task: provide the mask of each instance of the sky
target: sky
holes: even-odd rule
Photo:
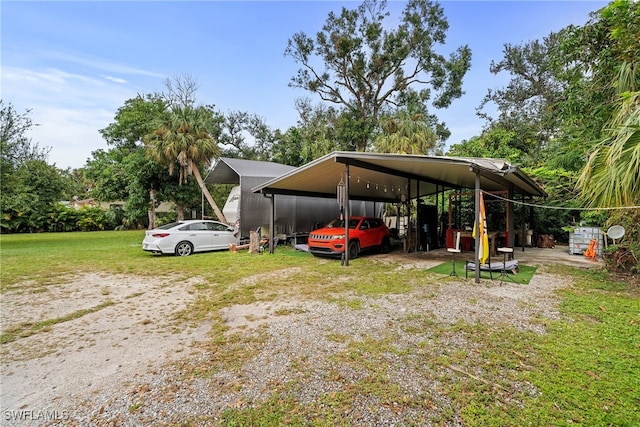
[[[297,124],[298,116],[293,104],[297,98],[307,97],[315,103],[320,101],[316,94],[287,86],[299,67],[292,58],[284,55],[288,40],[299,31],[312,35],[320,30],[330,12],[339,13],[342,7],[356,8],[361,2],[349,1],[71,1],[23,1],[3,0],[0,4],[0,94],[5,105],[9,103],[20,113],[30,110],[29,116],[35,124],[28,136],[41,147],[49,147],[49,162],[62,169],[83,167],[96,149],[110,149],[98,131],[112,122],[118,109],[136,95],[163,92],[165,79],[188,75],[198,83],[197,104],[213,104],[223,114],[238,110],[258,115],[272,128],[284,131]],[[455,144],[479,134],[485,123],[474,114],[488,90],[505,86],[509,76],[490,74],[490,61],[500,62],[505,43],[517,45],[542,38],[571,24],[582,25],[588,21],[590,13],[606,6],[607,1],[440,1],[449,24],[446,45],[439,50],[447,56],[461,45],[470,45],[473,63],[463,82],[464,95],[445,110],[429,109],[447,124],[451,132],[447,145]],[[387,3],[393,27],[406,3],[392,0]]]

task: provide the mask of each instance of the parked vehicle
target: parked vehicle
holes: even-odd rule
[[[381,219],[372,217],[353,216],[349,218],[349,250],[348,254],[350,259],[355,259],[363,251],[374,249],[378,249],[382,254],[388,252],[390,247],[390,233],[387,227]],[[316,256],[340,257],[344,253],[345,247],[345,221],[340,219],[335,219],[326,226],[311,232],[308,239],[309,252]]]
[[[193,253],[216,250],[228,250],[231,243],[237,244],[238,240],[234,233],[234,229],[220,222],[208,220],[184,220],[186,221],[173,222],[146,232],[142,245],[143,250],[155,253],[172,254],[179,256],[187,256]]]

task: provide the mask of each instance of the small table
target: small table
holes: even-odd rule
[[[513,279],[509,277],[507,273],[506,266],[507,254],[513,254],[514,251],[513,248],[505,247],[496,248],[498,252],[503,254],[503,266],[500,275],[501,283],[503,282],[505,278],[513,281]]]
[[[452,260],[452,270],[450,274],[450,276],[458,276],[458,275],[455,268],[456,254],[462,253],[460,249],[452,248],[447,248],[447,250],[450,254],[451,252],[453,257]]]

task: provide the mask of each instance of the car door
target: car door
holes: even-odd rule
[[[378,246],[382,244],[383,240],[386,236],[386,227],[381,220],[376,218],[370,220],[372,243],[370,244]]]
[[[182,240],[187,240],[192,243],[195,252],[212,250],[213,242],[213,234],[204,222],[195,222],[190,224],[182,229],[185,238]]]
[[[230,243],[237,243],[237,239],[234,235],[234,229],[220,223],[207,223],[208,228],[212,234],[212,249],[217,250],[228,249]]]
[[[360,231],[360,248],[366,248],[374,244],[375,244],[372,239],[372,233],[370,221],[367,219],[363,219],[359,227]]]

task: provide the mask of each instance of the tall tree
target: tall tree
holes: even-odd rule
[[[293,166],[300,166],[307,163],[303,156],[303,139],[300,130],[295,127],[290,127],[286,132],[282,133],[278,130],[276,132],[274,136],[275,142],[273,146],[272,155],[275,162]]]
[[[506,87],[499,89],[490,89],[477,109],[478,115],[488,120],[488,125],[493,127],[497,126],[515,134],[519,137],[510,141],[511,146],[528,154],[535,161],[539,163],[550,141],[559,137],[558,132],[560,125],[558,113],[558,104],[563,98],[566,85],[560,78],[553,54],[561,42],[561,34],[552,33],[541,40],[530,41],[520,45],[505,44],[503,48],[503,59],[490,65],[490,70],[492,74],[507,73],[512,77]],[[493,118],[485,110],[490,103],[497,107],[498,117]]]
[[[114,147],[110,152],[98,151],[94,153],[94,160],[88,162],[87,174],[94,179],[96,185],[92,192],[101,200],[127,200],[126,208],[128,220],[133,223],[141,221],[140,212],[147,212],[149,230],[156,227],[156,208],[160,202],[157,196],[164,180],[164,174],[160,167],[145,156],[143,137],[153,130],[152,124],[154,120],[165,112],[167,107],[161,95],[156,94],[138,95],[134,98],[127,100],[123,106],[119,108],[112,123],[99,131],[108,144]]]
[[[143,143],[143,136],[148,134],[152,129],[151,124],[154,118],[159,116],[167,109],[167,105],[160,94],[148,94],[144,95],[138,94],[136,97],[126,100],[123,106],[118,109],[114,118],[114,121],[105,128],[99,131],[108,144],[120,148],[125,148],[131,150],[142,147]]]
[[[444,44],[448,23],[440,6],[427,0],[409,0],[402,14],[398,28],[392,30],[386,29],[387,5],[386,0],[367,0],[354,10],[343,8],[339,15],[330,13],[322,29],[314,39],[302,32],[295,33],[289,42],[284,54],[291,57],[302,66],[291,80],[290,86],[302,88],[318,94],[322,100],[342,107],[342,112],[354,124],[349,128],[349,136],[354,139],[355,150],[367,151],[372,134],[385,106],[402,106],[407,92],[416,87],[421,102],[426,103],[435,94],[432,104],[437,108],[446,108],[455,99],[462,95],[462,80],[470,65],[471,53],[468,46],[459,47],[448,59],[438,53],[439,46]]]
[[[232,111],[224,117],[223,132],[220,136],[220,144],[228,146],[224,151],[224,155],[227,156],[253,160],[270,161],[273,146],[275,139],[274,133],[261,117],[246,112],[236,111]]]
[[[302,157],[305,164],[332,151],[349,150],[353,149],[348,143],[348,137],[345,137],[345,130],[339,131],[339,129],[347,127],[340,124],[341,116],[337,110],[333,107],[319,103],[314,105],[309,98],[300,98],[295,101],[295,107],[299,114],[298,127],[303,143]]]
[[[343,151],[354,150],[349,140],[349,131],[351,123],[345,115],[340,115],[336,109],[320,103],[315,105],[307,98],[300,98],[295,100],[295,107],[299,114],[297,126],[289,128],[285,133],[276,132],[272,149],[273,160],[293,166],[300,166],[333,151]]]
[[[591,154],[578,182],[584,199],[590,206],[598,207],[621,206],[640,206],[640,60],[640,8],[637,2],[617,0],[601,11],[599,22],[591,24],[605,32],[594,32],[592,28],[583,30],[581,34],[595,36],[607,49],[600,59],[610,61],[606,64],[595,63],[590,69],[594,71],[593,78],[601,80],[611,76],[611,70],[616,70],[616,75],[609,80],[609,90],[616,94],[611,106],[613,113],[603,131],[603,137]]]
[[[186,182],[188,176],[193,174],[203,193],[220,221],[227,222],[208,190],[199,170],[201,164],[209,166],[211,159],[220,156],[220,150],[217,144],[217,139],[220,133],[220,129],[212,109],[202,106],[194,108],[190,107],[176,106],[154,121],[154,130],[144,138],[149,158],[169,168],[169,174],[173,174],[177,166],[180,183]]]
[[[49,149],[40,147],[29,138],[28,133],[35,126],[30,117],[30,109],[21,114],[15,110],[11,103],[6,104],[0,98],[0,229],[13,232],[46,230],[51,209],[61,200],[67,185],[59,169],[47,163]]]
[[[633,90],[629,84],[625,85],[624,76],[638,78],[637,72],[633,73],[624,72],[625,64],[631,65],[630,70],[637,69],[637,59],[640,54],[640,12],[637,2],[630,0],[614,0],[607,6],[590,14],[590,20],[583,26],[570,26],[562,31],[562,41],[553,56],[566,83],[565,97],[558,106],[557,113],[563,124],[562,129],[563,138],[556,140],[557,149],[550,153],[549,160],[565,157],[573,155],[579,158],[580,171],[584,165],[584,160],[603,140],[611,137],[610,129],[612,117],[620,112],[622,94],[626,91]]]
[[[194,107],[196,100],[195,94],[196,94],[198,87],[197,81],[190,74],[184,74],[165,79],[164,83],[166,90],[165,92],[161,94],[163,100],[169,108],[178,107]]]
[[[39,125],[33,123],[30,117],[31,110],[27,110],[23,113],[17,112],[11,103],[7,104],[0,98],[0,157],[2,164],[2,168],[15,168],[25,161],[34,160],[41,160],[46,161],[50,148],[42,148],[28,137],[28,132],[34,127]]]
[[[513,130],[508,130],[501,126],[500,123],[496,123],[483,130],[480,136],[475,136],[458,144],[452,145],[448,152],[449,155],[458,156],[481,157],[500,158],[505,159],[514,164],[521,165],[531,165],[526,152],[519,148],[517,142],[519,139],[517,132]]]

